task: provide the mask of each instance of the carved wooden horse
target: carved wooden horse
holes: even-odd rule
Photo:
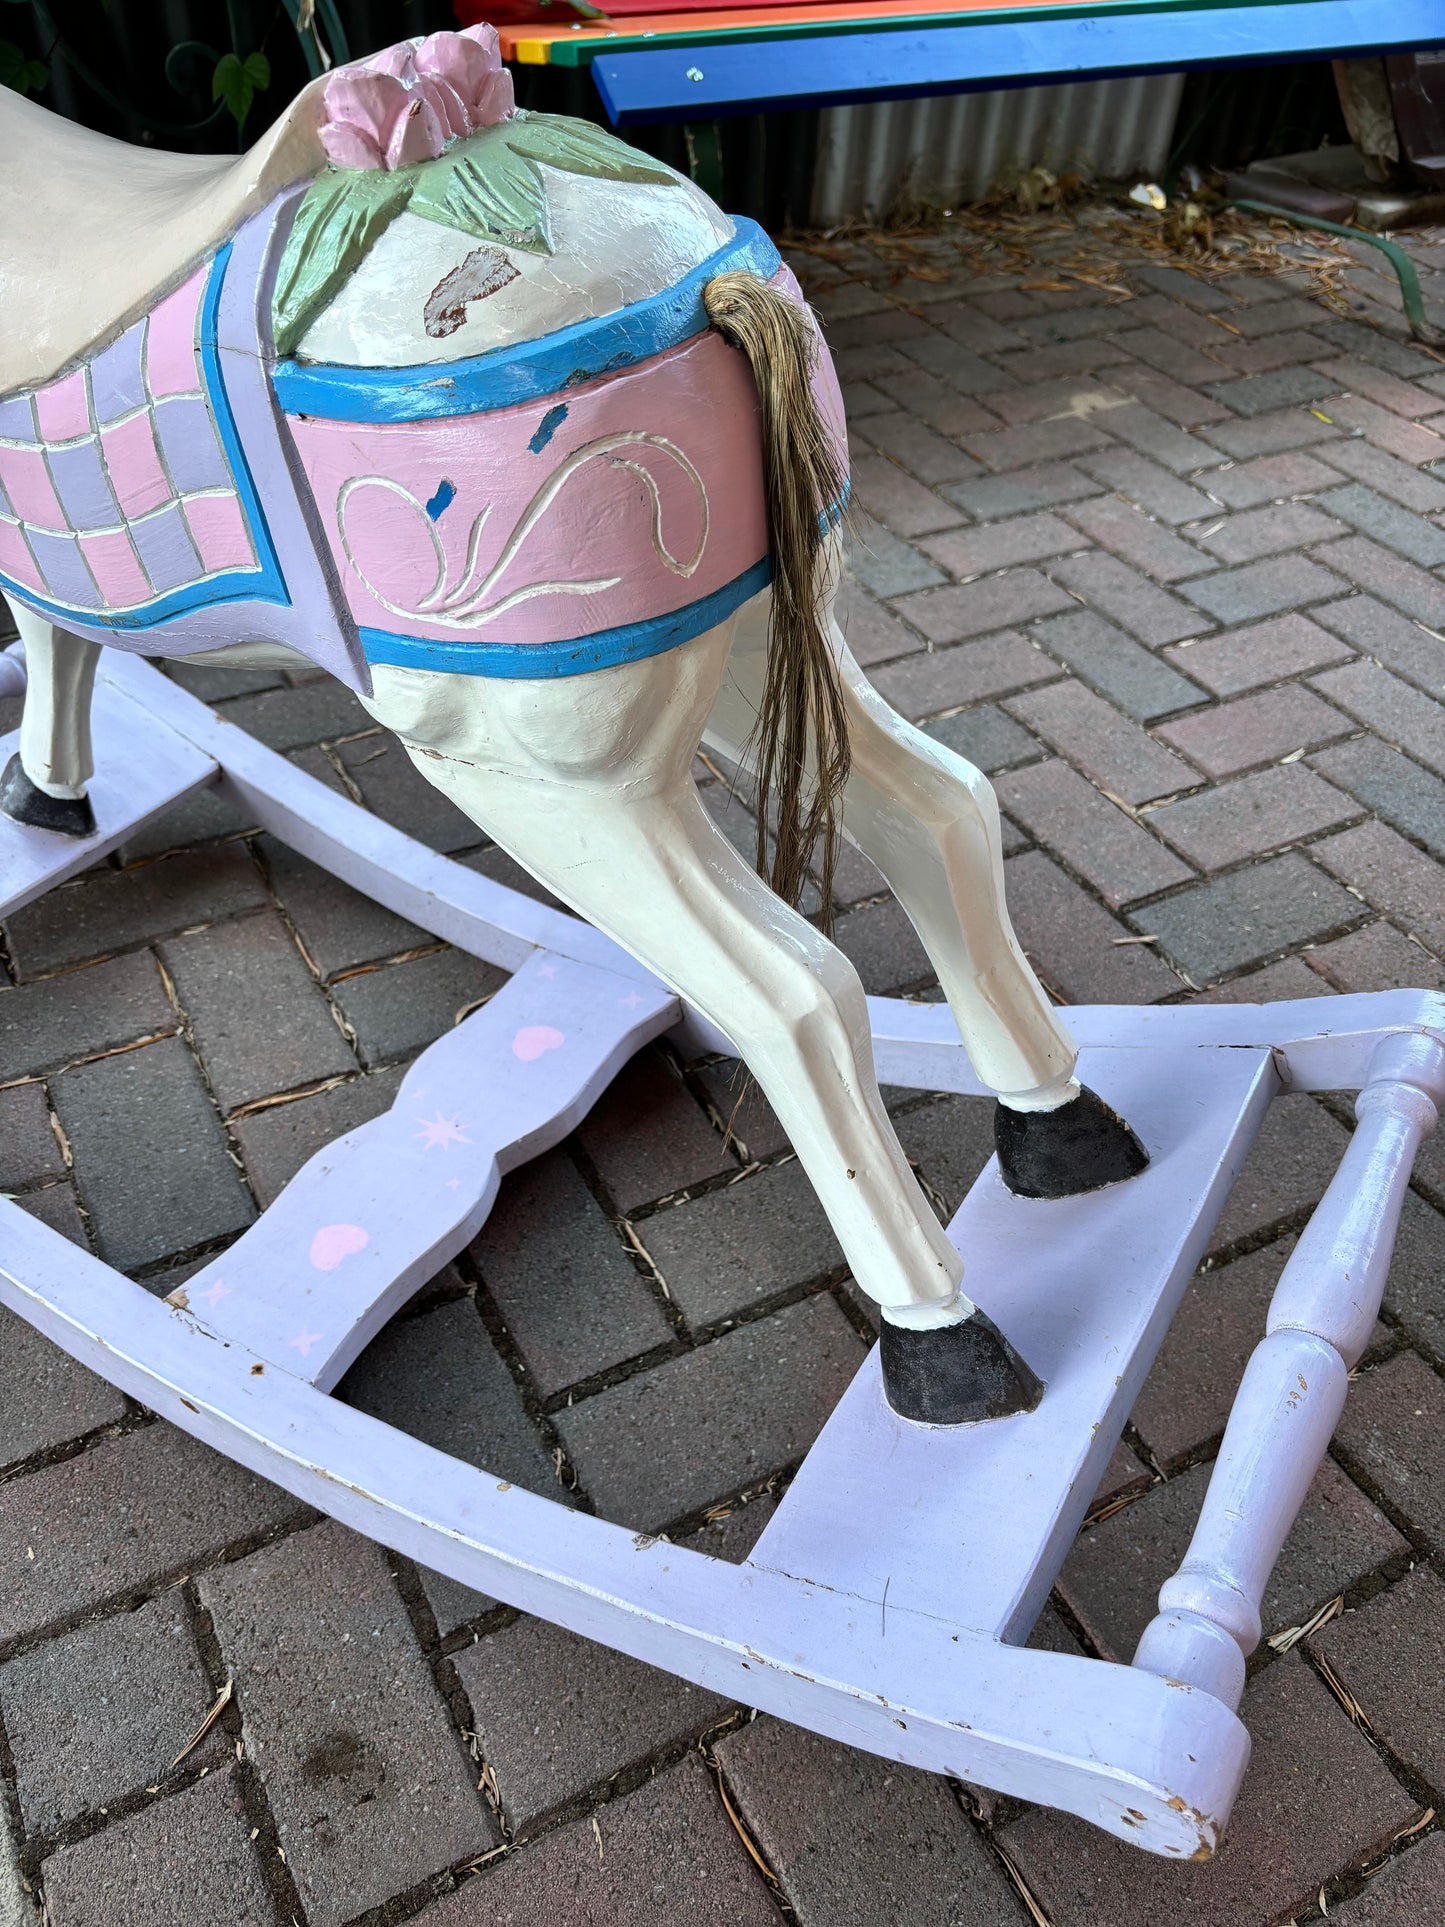
[[[88,707],[99,644],[198,661],[320,663],[352,686],[430,780],[557,895],[612,935],[735,1041],[788,1131],[860,1284],[882,1307],[885,1387],[904,1417],[953,1424],[1031,1406],[1040,1382],[960,1287],[964,1267],[916,1184],[879,1097],[860,981],[836,947],[795,909],[810,851],[838,825],[884,872],[925,943],[976,1069],[1000,1097],[997,1139],[1005,1181],[1027,1196],[1058,1196],[1133,1175],[1147,1160],[1129,1128],[1073,1078],[1076,1050],[1021,953],[1005,915],[997,805],[980,773],[899,719],[865,681],[832,617],[845,467],[841,401],[795,280],[755,225],[726,218],[691,183],[586,124],[515,112],[490,28],[405,44],[311,86],[251,154],[235,162],[126,149],[0,92],[4,232],[0,251],[0,580],[25,640],[30,692],[2,806],[20,821],[72,835],[90,828]],[[754,773],[776,812],[775,889],[746,867],[704,813],[689,773],[700,739]]]

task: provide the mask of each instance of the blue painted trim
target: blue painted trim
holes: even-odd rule
[[[705,331],[710,326],[702,298],[703,287],[722,271],[746,270],[771,280],[781,262],[773,243],[753,221],[739,217],[735,236],[666,290],[606,315],[453,362],[389,369],[366,369],[285,360],[277,365],[273,378],[278,402],[288,414],[359,423],[395,423],[491,411],[558,394],[575,385],[645,360]]]
[[[737,578],[705,597],[670,614],[573,640],[534,644],[436,641],[363,628],[359,632],[368,663],[508,679],[558,679],[658,655],[716,626],[769,583],[772,574],[770,557],[765,557]]]
[[[49,617],[62,627],[86,626],[91,629],[106,630],[121,625],[109,612],[84,609],[71,605],[58,604],[0,571],[0,593],[29,610]],[[146,609],[143,622],[135,621],[136,612],[126,612],[130,619],[126,626],[140,627],[149,626],[153,619]]]
[[[982,14],[945,26],[758,41],[716,42],[597,55],[591,64],[594,79],[613,126],[691,121],[779,109],[800,109],[1129,75],[1425,49],[1445,45],[1445,9],[1439,0],[1274,0],[1274,4],[1210,5],[1167,11],[1003,21]]]
[[[218,590],[217,594],[196,595],[192,607],[204,601],[263,600],[289,607],[290,599],[264,511],[235,422],[225,384],[219,348],[218,315],[224,279],[233,248],[229,241],[217,252],[203,299],[200,338],[201,358],[214,417],[261,568],[259,571],[237,571],[197,587]]]
[[[135,609],[116,612],[55,603],[0,573],[0,589],[28,607],[61,623],[81,623],[98,630],[143,631],[169,623],[200,607],[251,600],[289,606],[290,599],[225,391],[217,337],[217,319],[223,279],[232,248],[228,242],[214,257],[202,301],[199,346],[211,408],[256,551],[259,569],[232,570],[177,588]]]

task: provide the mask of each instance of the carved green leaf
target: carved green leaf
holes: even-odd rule
[[[424,169],[412,199],[411,211],[469,236],[534,252],[551,252],[553,246],[542,179],[532,162],[515,152],[502,127],[476,135]]]
[[[551,252],[553,247],[544,183],[538,164],[589,177],[663,185],[675,185],[676,177],[665,167],[589,123],[551,115],[522,115],[468,139],[439,161],[424,168],[410,211],[477,238],[535,252]]]
[[[412,168],[395,172],[330,170],[315,181],[304,198],[281,261],[273,298],[273,325],[277,352],[290,355],[314,319],[322,312],[412,196],[420,170]]]
[[[531,114],[508,123],[504,131],[512,151],[559,170],[590,177],[660,185],[677,185],[677,176],[655,159],[635,150],[597,125],[572,118],[541,114]]]
[[[675,174],[592,124],[553,115],[520,115],[458,143],[439,159],[397,171],[329,169],[306,193],[282,258],[273,299],[273,325],[278,353],[289,355],[397,215],[406,210],[477,239],[515,249],[551,253],[553,246],[542,165],[581,176],[658,185],[676,185]]]

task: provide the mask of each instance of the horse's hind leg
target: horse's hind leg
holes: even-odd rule
[[[977,769],[903,720],[876,694],[834,627],[834,639],[844,690],[852,764],[842,806],[845,834],[884,872],[928,951],[976,1072],[999,1096],[996,1133],[1001,1169],[1012,1189],[1029,1196],[1063,1196],[1137,1174],[1148,1158],[1127,1125],[1073,1078],[1078,1052],[1021,951],[1005,905],[999,815],[992,788]],[[744,611],[721,694],[704,739],[746,765],[766,667],[766,616],[761,604]]]
[[[91,699],[100,646],[67,632],[17,603],[12,607],[25,650],[26,690],[18,750],[0,776],[0,810],[18,822],[77,836],[93,833],[96,821],[85,789],[94,772],[90,719]]]
[[[400,734],[420,770],[562,899],[616,938],[738,1043],[788,1132],[859,1283],[884,1309],[884,1377],[895,1407],[909,1416],[949,1423],[1023,1408],[1038,1397],[1038,1382],[959,1289],[962,1267],[904,1159],[876,1087],[865,1001],[853,967],[817,930],[781,903],[715,828],[698,799],[689,765],[721,675],[730,623],[662,656],[555,682],[513,682],[377,668],[371,709]]]

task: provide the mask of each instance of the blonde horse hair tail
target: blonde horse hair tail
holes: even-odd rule
[[[828,928],[842,796],[851,763],[840,675],[824,620],[825,581],[820,551],[841,509],[846,482],[837,447],[811,385],[820,345],[807,311],[751,273],[727,272],[707,283],[702,295],[712,325],[747,356],[760,397],[768,531],[772,565],[771,619],[763,700],[750,746],[756,757],[758,796],[757,868],[778,895],[796,909],[801,902],[815,848],[819,859],[824,928]],[[769,863],[767,845],[770,812],[775,816],[775,850]]]

